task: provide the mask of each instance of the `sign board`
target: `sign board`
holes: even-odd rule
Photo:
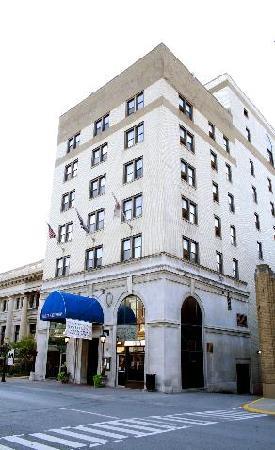
[[[14,349],[12,349],[8,352],[7,359],[7,365],[10,366],[14,364]]]
[[[88,322],[70,319],[66,319],[66,328],[64,334],[64,335],[68,337],[85,339],[92,340],[92,324]]]

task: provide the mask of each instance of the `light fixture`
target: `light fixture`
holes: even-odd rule
[[[259,348],[259,350],[256,351],[258,352],[255,352],[259,355],[263,353],[262,352]]]
[[[69,337],[65,337],[65,343],[67,344],[70,340],[70,338]]]
[[[106,340],[106,335],[104,334],[103,333],[100,337],[101,343],[104,344]]]

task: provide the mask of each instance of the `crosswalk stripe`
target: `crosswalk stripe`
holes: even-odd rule
[[[124,420],[126,421],[120,422],[120,426],[121,425],[132,428],[140,430],[143,430],[151,432],[162,432],[164,431],[160,429],[155,426],[154,428],[146,425],[135,425],[133,421],[132,420],[130,424],[127,420],[128,419]],[[126,429],[125,431],[127,431]]]
[[[4,445],[0,444],[0,450],[14,450],[12,449],[11,448]]]
[[[107,431],[99,430],[98,430],[94,428],[90,428],[86,426],[80,425],[72,428],[78,430],[100,435],[116,439],[124,439],[128,437],[129,436],[113,433]],[[98,425],[96,424],[90,424],[88,425],[94,426]]]
[[[38,450],[58,450],[54,447],[50,446],[36,442],[28,441],[28,440],[18,436],[8,436],[4,437],[4,439],[10,442],[12,442],[20,444],[26,447],[32,448]]]
[[[50,432],[54,432],[59,434],[72,437],[77,439],[84,440],[90,442],[101,444],[106,444],[108,441],[104,439],[100,438],[96,438],[91,436],[89,436],[71,431],[67,429],[51,429]]]
[[[137,419],[128,419],[124,421],[128,422],[132,422],[143,425],[149,425],[156,426],[159,428],[170,430],[175,430],[177,427],[170,424],[164,424],[157,421],[156,420],[154,421],[150,419],[144,418],[136,420]]]
[[[216,420],[220,418],[221,419],[234,421],[239,420],[243,420],[250,419],[264,416],[261,414],[252,414],[240,413],[236,413],[228,414],[230,413],[224,414],[216,414],[212,413],[210,414],[206,414],[202,412],[197,412],[195,413],[184,413],[187,415],[202,417],[215,418]]]
[[[112,425],[102,424],[98,424],[95,426],[102,428],[104,428],[108,430],[120,431],[128,434],[132,434],[138,436],[146,436],[146,433],[137,431],[138,430],[132,430],[123,428],[117,425],[116,426]]]
[[[205,421],[193,419],[191,419],[183,417],[174,417],[174,415],[168,415],[170,416],[159,417],[159,420],[168,421],[172,421],[178,423],[185,423],[191,425],[200,425],[200,426],[216,424],[218,422],[209,421]]]
[[[36,438],[51,442],[54,442],[66,445],[71,447],[72,448],[80,448],[86,446],[86,444],[77,442],[75,442],[64,439],[54,436],[49,435],[42,433],[34,433],[30,435]]]

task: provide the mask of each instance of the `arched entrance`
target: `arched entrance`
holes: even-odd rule
[[[118,310],[117,317],[117,384],[123,386],[135,388],[144,388],[144,368],[145,346],[145,310],[142,302],[137,296],[131,295],[123,300]]]
[[[202,333],[202,311],[197,301],[192,297],[188,297],[184,302],[181,311],[181,354],[182,388],[200,388],[204,386],[203,367],[203,356]]]

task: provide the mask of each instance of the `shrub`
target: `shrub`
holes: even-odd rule
[[[101,374],[97,374],[93,376],[93,381],[94,387],[104,387],[103,378]]]

